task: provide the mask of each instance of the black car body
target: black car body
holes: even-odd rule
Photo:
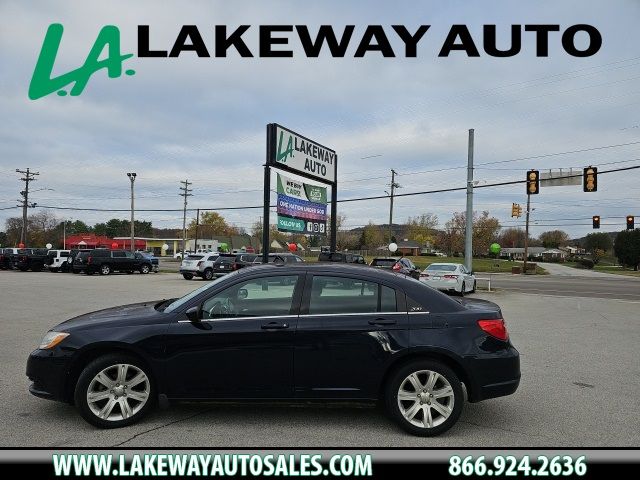
[[[453,299],[410,278],[365,267],[305,263],[289,266],[264,265],[240,270],[212,282],[178,300],[141,303],[107,309],[76,317],[55,327],[29,357],[27,367],[31,393],[41,397],[76,403],[85,420],[104,428],[134,423],[157,396],[174,400],[251,399],[326,400],[383,400],[403,428],[418,435],[436,435],[456,422],[463,404],[463,382],[470,402],[511,394],[517,389],[520,378],[519,355],[508,338],[499,306],[490,302],[470,299]],[[133,368],[137,378],[149,378],[144,391],[150,397],[137,412],[125,418],[100,418],[88,409],[90,395],[105,397],[104,402],[132,402],[122,398],[123,384],[136,382],[125,375],[117,386],[114,372],[102,388],[95,378],[123,364]],[[441,379],[445,380],[433,394],[447,395],[449,416],[441,424],[423,428],[397,418],[403,402],[419,402],[424,416],[427,408],[430,372],[438,375],[431,388]],[[396,400],[394,394],[406,396],[407,381],[401,381],[411,368],[425,386],[425,393],[411,392],[409,400]],[[98,385],[98,392],[90,392],[91,385]],[[143,397],[141,391],[134,391],[132,396]]]
[[[219,253],[219,255],[213,263],[213,276],[218,277],[229,274],[235,270],[236,254]]]
[[[12,270],[14,267],[14,260],[18,253],[19,249],[15,248],[5,248],[0,250],[0,269],[6,270],[7,269]]]
[[[20,249],[16,255],[14,255],[13,260],[14,267],[22,271],[32,270],[33,271],[40,271],[44,269],[48,259],[48,249],[43,249],[28,248],[26,249]]]
[[[259,257],[257,254],[249,253],[237,253],[234,262],[233,269],[236,270],[249,266],[253,266],[255,260]]]
[[[351,263],[355,264],[366,265],[366,261],[362,255],[345,252],[336,252],[324,251],[319,254],[318,262],[332,262]]]
[[[411,260],[405,257],[396,258],[392,257],[377,257],[372,260],[370,266],[381,269],[386,269],[409,276],[415,279],[419,279],[420,275],[420,270],[415,266]]]
[[[134,254],[136,259],[142,261],[146,261],[150,262],[152,270],[155,274],[159,272],[159,259],[152,254],[147,252],[141,252],[139,251]]]
[[[103,275],[108,275],[114,271],[131,273],[138,271],[145,274],[152,271],[152,265],[150,260],[145,258],[136,258],[135,254],[129,251],[116,249],[114,250],[100,249],[96,249],[85,252],[81,252],[74,258],[73,268],[74,272],[83,272],[90,275],[96,273]]]

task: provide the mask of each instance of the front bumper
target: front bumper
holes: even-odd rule
[[[65,401],[67,400],[65,393],[69,368],[69,358],[56,354],[55,349],[51,350],[43,350],[37,349],[31,353],[27,361],[26,374],[32,383],[29,388],[30,393],[38,397],[52,400]]]

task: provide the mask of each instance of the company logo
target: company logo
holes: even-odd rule
[[[279,137],[276,157],[276,161],[282,163],[286,163],[288,157],[293,158],[294,154],[293,139],[292,135],[288,135],[288,140],[286,146],[284,150],[282,149],[283,143],[284,132],[282,130]]]
[[[39,56],[30,83],[28,95],[31,100],[36,100],[57,91],[58,96],[77,96],[82,93],[92,75],[102,69],[107,69],[109,78],[119,78],[122,74],[122,65],[125,60],[133,56],[133,54],[120,54],[120,31],[116,26],[110,25],[104,26],[100,31],[83,65],[76,69],[52,78],[52,73],[62,38],[64,27],[60,24],[51,24],[47,30]],[[101,54],[106,47],[108,54],[105,59],[99,60]],[[134,75],[136,71],[129,69],[124,74]],[[73,84],[69,92],[63,88]]]
[[[308,191],[309,200],[315,202],[320,202],[323,200],[324,196],[324,191],[322,188],[318,187],[310,187]]]

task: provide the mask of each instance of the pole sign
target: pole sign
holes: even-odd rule
[[[327,205],[327,195],[326,188],[308,184],[284,175],[277,174],[277,191],[278,195],[277,202],[277,226],[279,231],[315,235],[326,235]]]
[[[336,184],[337,156],[335,151],[279,125],[273,123],[269,140],[272,146],[269,161],[270,166],[286,170],[324,183]]]

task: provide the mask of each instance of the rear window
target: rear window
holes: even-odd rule
[[[188,260],[199,260],[203,258],[203,255],[189,255],[185,258]]]
[[[62,257],[69,257],[69,252],[59,252],[59,256]]]
[[[431,271],[447,271],[451,272],[456,270],[456,266],[454,265],[433,264],[428,266],[426,270]]]
[[[398,262],[394,259],[374,259],[372,262],[372,266],[392,267]]]

